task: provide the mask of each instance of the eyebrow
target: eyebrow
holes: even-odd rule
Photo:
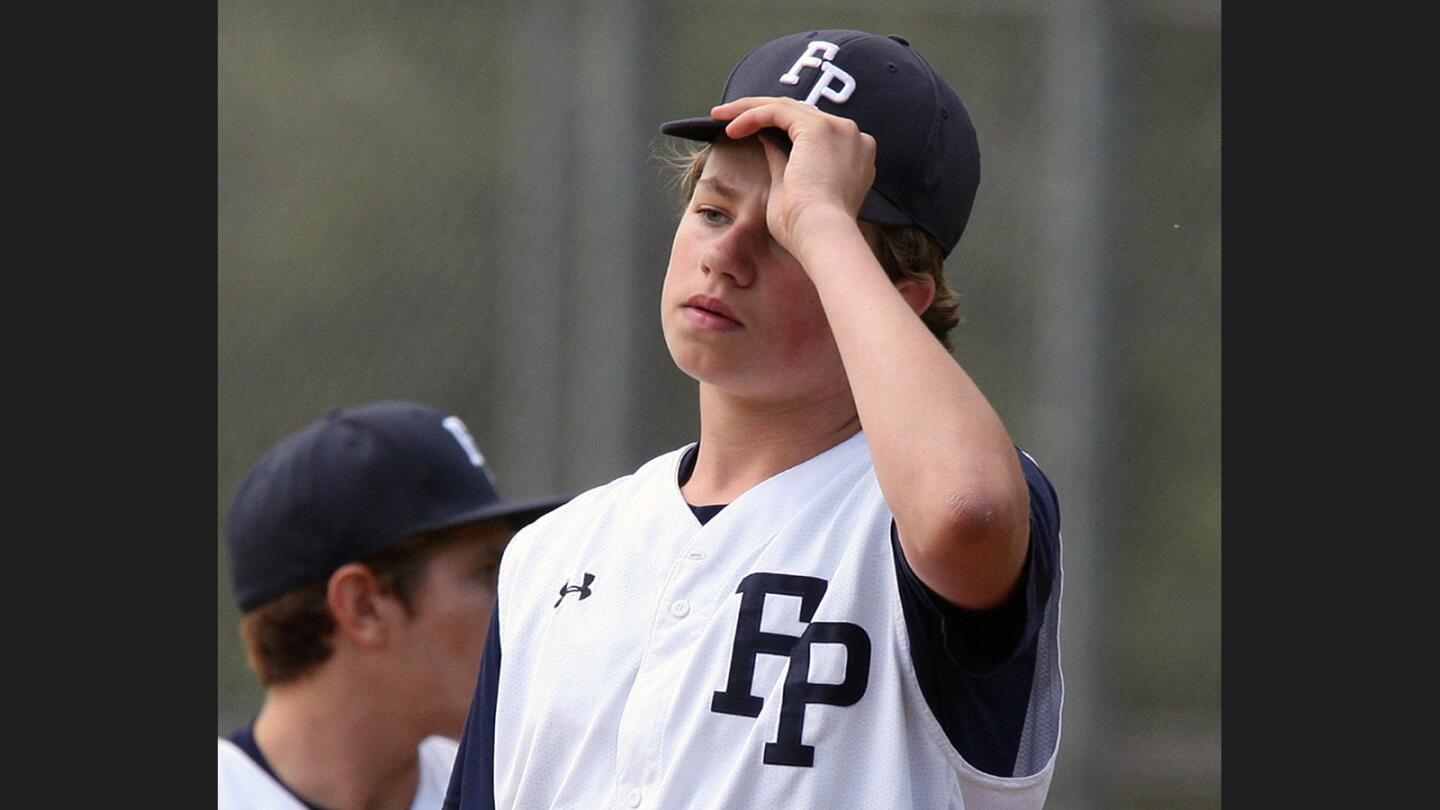
[[[723,197],[734,199],[739,197],[739,191],[733,186],[718,178],[712,176],[700,179],[696,184],[697,189],[703,186],[708,186],[715,193]]]

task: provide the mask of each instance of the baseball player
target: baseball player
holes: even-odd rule
[[[238,490],[227,518],[228,557],[249,660],[266,690],[264,705],[252,723],[218,740],[218,808],[383,808],[431,810],[441,804],[472,693],[492,604],[499,558],[514,530],[562,502],[558,497],[511,503],[500,498],[492,474],[461,419],[415,402],[381,402],[333,412],[276,444],[252,468]]]
[[[662,132],[698,143],[683,180],[686,198],[660,297],[661,324],[672,359],[698,383],[700,436],[541,518],[516,536],[502,567],[479,683],[446,798],[447,808],[1037,808],[1043,804],[1052,775],[1062,697],[1057,642],[1060,579],[1058,498],[1034,459],[1017,448],[998,415],[948,349],[947,332],[958,320],[942,266],[967,223],[980,175],[976,133],[957,93],[903,37],[818,29],[762,44],[738,62],[710,116],[665,123]]]

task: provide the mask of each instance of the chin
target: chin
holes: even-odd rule
[[[692,337],[681,334],[677,335],[673,329],[667,329],[664,334],[665,342],[673,363],[683,373],[699,381],[706,381],[704,374],[705,367],[714,353],[713,349],[702,345]]]
[[[698,382],[726,388],[737,379],[735,364],[708,348],[691,344],[678,347],[672,345],[670,353],[672,360],[680,371]]]

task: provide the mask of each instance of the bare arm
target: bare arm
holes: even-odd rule
[[[1013,591],[1024,563],[1028,541],[1028,491],[1010,435],[980,390],[917,316],[933,298],[933,288],[910,281],[891,283],[867,243],[855,217],[874,174],[874,141],[851,122],[789,99],[751,98],[714,108],[716,118],[735,118],[726,129],[730,138],[744,138],[770,126],[785,130],[794,144],[789,157],[762,137],[772,175],[767,217],[772,237],[800,261],[818,291],[838,347],[874,461],[878,483],[893,512],[905,557],[921,581],[952,603],[974,609],[996,606]]]

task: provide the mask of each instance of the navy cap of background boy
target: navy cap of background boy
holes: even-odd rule
[[[828,113],[852,119],[877,142],[875,183],[860,209],[859,218],[885,225],[917,225],[936,239],[948,257],[966,227],[980,177],[979,149],[974,127],[957,93],[905,39],[896,35],[882,36],[851,30],[818,30],[787,35],[752,50],[731,70],[720,104],[749,96],[783,96],[809,103]],[[688,139],[710,141],[720,134],[724,124],[708,117],[670,121],[660,126],[663,133]]]
[[[338,409],[281,441],[262,456],[239,487],[228,516],[227,541],[233,589],[241,611],[246,613],[297,587],[325,580],[340,566],[391,547],[419,533],[492,518],[508,518],[517,529],[567,500],[564,496],[512,502],[501,499],[493,476],[460,418],[414,402],[379,402],[348,409]]]

